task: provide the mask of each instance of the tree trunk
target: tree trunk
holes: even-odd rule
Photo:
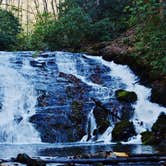
[[[43,0],[44,12],[48,12],[48,7],[47,0]]]
[[[0,6],[2,4],[3,0],[0,0]]]
[[[160,8],[159,11],[161,20],[164,20],[165,14],[164,16],[164,11],[165,9],[164,8],[165,4],[163,3],[166,3],[164,0],[159,0],[160,4]]]
[[[34,0],[35,7],[37,15],[40,15],[39,5],[39,1],[38,0]]]
[[[51,0],[51,4],[52,10],[54,17],[56,17],[56,13],[55,9],[54,0]]]

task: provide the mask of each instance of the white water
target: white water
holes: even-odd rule
[[[0,53],[0,80],[1,84],[0,87],[3,92],[2,108],[0,111],[0,142],[3,143],[37,143],[41,142],[40,137],[38,133],[34,128],[30,122],[29,124],[29,117],[33,115],[35,112],[35,108],[36,100],[37,98],[33,87],[29,81],[27,80],[19,73],[9,65],[9,61],[12,56],[12,53]]]

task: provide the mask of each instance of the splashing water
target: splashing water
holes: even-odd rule
[[[2,106],[1,110],[0,111],[0,142],[3,143],[35,143],[40,142],[40,138],[38,133],[34,128],[30,122],[29,124],[29,117],[35,113],[36,96],[32,85],[19,73],[9,65],[10,58],[14,55],[11,53],[1,53],[0,56],[0,81],[1,83],[0,88],[3,93]]]
[[[134,109],[134,115],[132,119],[131,119],[133,122],[135,126],[137,134],[138,135],[130,139],[127,143],[141,144],[141,133],[147,130],[151,130],[151,128],[154,123],[157,119],[161,112],[165,112],[166,114],[166,108],[163,107],[155,103],[150,102],[149,99],[151,95],[151,89],[137,83],[138,81],[138,77],[134,75],[134,73],[130,70],[128,66],[124,65],[118,65],[113,62],[108,62],[104,60],[100,57],[95,57],[98,61],[111,69],[110,76],[113,77],[118,80],[117,83],[117,88],[119,83],[124,83],[126,86],[126,90],[130,91],[134,91],[137,94],[138,98],[137,102],[133,105]],[[112,127],[110,126],[105,132],[103,135],[102,134],[98,140],[99,141],[110,142],[111,138],[111,132],[113,128],[113,125]],[[88,56],[89,58],[94,59],[94,57]],[[139,125],[141,121],[143,125]]]

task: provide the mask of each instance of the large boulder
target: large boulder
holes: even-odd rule
[[[136,93],[132,91],[128,91],[121,89],[117,90],[116,89],[115,94],[116,98],[120,101],[132,103],[137,101],[137,94]]]
[[[166,132],[165,134],[166,128],[166,115],[165,113],[161,113],[158,118],[156,122],[154,123],[152,127],[152,131],[148,131],[141,133],[142,139],[143,144],[149,145],[160,144],[166,144]]]
[[[93,111],[94,116],[96,121],[97,127],[97,133],[99,134],[103,134],[109,126],[110,125],[109,118],[109,111],[105,109],[100,108],[102,107],[96,106]]]
[[[143,144],[146,145],[151,145],[156,144],[155,138],[155,134],[154,136],[153,132],[147,131],[143,132],[141,134],[141,139]]]
[[[103,57],[103,59],[110,61],[111,61],[116,59],[117,61],[118,57],[122,57],[123,55],[127,54],[127,47],[125,45],[121,46],[120,46],[116,44],[111,44],[113,45],[110,45],[102,49],[102,52],[101,50]],[[122,56],[120,56],[121,54]]]
[[[123,141],[128,141],[129,138],[135,136],[136,134],[135,128],[133,124],[134,123],[126,120],[123,120],[115,124],[115,126],[112,132],[112,141],[116,142]]]
[[[24,153],[22,154],[18,154],[15,160],[15,161],[20,163],[25,164],[28,166],[46,166],[46,163],[43,161],[39,159],[33,159],[26,154]]]

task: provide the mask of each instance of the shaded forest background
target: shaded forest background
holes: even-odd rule
[[[98,43],[113,41],[116,39],[129,29],[134,29],[134,40],[129,42],[130,33],[128,37],[123,38],[123,43],[130,45],[131,48],[130,57],[140,57],[145,62],[151,65],[154,70],[158,70],[163,73],[166,73],[166,30],[165,26],[166,3],[162,0],[65,0],[61,1],[51,0],[38,0],[22,2],[21,0],[9,1],[0,0],[0,46],[0,50],[55,50],[80,51],[84,51],[88,46],[92,46]]]

